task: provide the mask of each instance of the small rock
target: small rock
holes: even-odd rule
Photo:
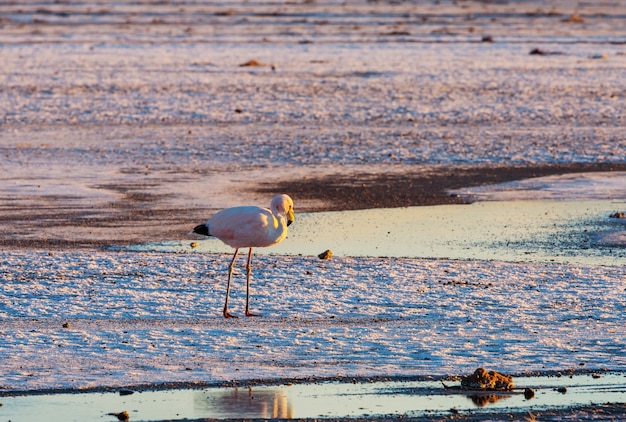
[[[108,415],[114,416],[118,418],[118,420],[123,421],[129,421],[130,417],[129,418],[129,414],[127,411],[123,411],[119,413],[109,413]]]
[[[197,246],[197,242],[191,242],[190,245],[191,248],[196,248]]]
[[[585,19],[581,17],[576,13],[574,13],[568,18],[562,19],[562,22],[569,23],[584,23],[585,21]]]
[[[621,219],[626,218],[626,213],[624,212],[615,212],[608,217],[613,218],[617,218]]]
[[[535,48],[531,50],[529,54],[532,55],[559,55],[563,54],[562,52],[554,51],[548,51],[537,48]]]
[[[596,54],[589,57],[591,59],[601,59],[603,60],[608,59],[608,55],[606,54]]]
[[[215,12],[215,16],[232,16],[236,15],[237,12],[231,9],[228,10]]]
[[[560,393],[565,394],[567,392],[567,388],[564,386],[560,386],[562,387],[558,387],[557,390]]]
[[[532,399],[535,395],[535,390],[529,387],[524,390],[524,397],[528,400]]]
[[[122,396],[126,396],[134,394],[134,391],[129,389],[122,389],[119,391],[119,395]]]
[[[488,371],[483,368],[477,368],[473,374],[462,378],[461,383],[462,387],[471,389],[490,390],[501,390],[506,391],[511,390],[515,387],[511,376],[498,373],[494,371]]]
[[[592,376],[593,379],[597,379],[601,378],[601,375],[596,373],[593,373]]]
[[[320,259],[330,259],[332,256],[333,255],[331,250],[327,250],[318,255],[319,260]]]
[[[256,67],[263,66],[265,65],[256,60],[253,59],[239,65],[239,67]]]
[[[486,43],[492,43],[494,41],[492,36],[488,35],[486,35],[482,37],[481,42]]]
[[[63,328],[68,329],[71,327],[69,322],[65,322],[62,326]]]

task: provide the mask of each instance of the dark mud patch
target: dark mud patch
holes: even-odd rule
[[[572,173],[626,171],[626,163],[573,163],[518,167],[512,166],[456,168],[442,169],[425,173],[387,174],[362,174],[331,176],[290,181],[263,186],[257,191],[272,194],[289,192],[296,201],[300,199],[324,201],[324,209],[314,211],[331,211],[453,204],[467,204],[468,200],[457,195],[449,195],[446,190],[501,183],[530,178]]]

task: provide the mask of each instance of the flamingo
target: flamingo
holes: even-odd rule
[[[228,311],[230,285],[235,261],[240,248],[249,248],[246,270],[247,274],[245,316],[260,316],[249,311],[249,304],[252,249],[256,247],[268,247],[279,243],[287,236],[288,226],[295,220],[292,199],[286,194],[274,196],[271,202],[270,209],[254,206],[241,206],[224,209],[218,212],[204,223],[195,227],[193,232],[205,236],[213,236],[235,249],[234,255],[230,263],[229,268],[226,296],[223,312],[224,318],[237,318]]]

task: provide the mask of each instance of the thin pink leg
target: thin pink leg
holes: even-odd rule
[[[228,308],[228,303],[230,288],[230,284],[234,267],[234,263],[236,258],[238,254],[238,247],[235,251],[234,255],[229,266],[229,270],[227,286],[225,303],[224,305],[223,316],[226,318],[237,318],[237,316],[235,316],[229,313]]]
[[[249,251],[247,264],[246,268],[247,272],[247,276],[246,297],[246,308],[245,315],[250,317],[251,316],[261,316],[250,312],[249,307],[250,285],[251,263],[252,252],[252,248],[250,248]]]

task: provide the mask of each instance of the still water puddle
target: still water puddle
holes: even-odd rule
[[[588,374],[558,377],[515,377],[516,388],[513,392],[488,394],[446,390],[439,381],[393,381],[366,383],[346,383],[334,382],[244,387],[222,387],[138,392],[123,396],[116,392],[63,394],[5,397],[0,412],[0,419],[15,421],[95,421],[118,420],[109,413],[129,412],[130,421],[151,421],[214,418],[329,418],[334,417],[419,416],[445,414],[454,409],[460,413],[481,413],[512,411],[532,411],[590,405],[594,403],[626,403],[626,374],[606,373],[599,377]],[[522,392],[526,386],[535,389],[535,397],[527,399]]]
[[[596,200],[592,201],[564,201],[526,200],[520,201],[481,202],[468,205],[454,205],[297,214],[295,223],[291,225],[287,239],[280,244],[270,248],[257,248],[254,253],[314,256],[330,248],[335,256],[368,256],[494,260],[537,262],[555,262],[600,265],[626,265],[626,219],[608,218],[612,213],[626,209],[626,202]],[[197,246],[192,248],[192,241],[150,243],[132,246],[131,250],[146,251],[167,251],[213,253],[232,253],[232,249],[213,238],[196,242]]]

